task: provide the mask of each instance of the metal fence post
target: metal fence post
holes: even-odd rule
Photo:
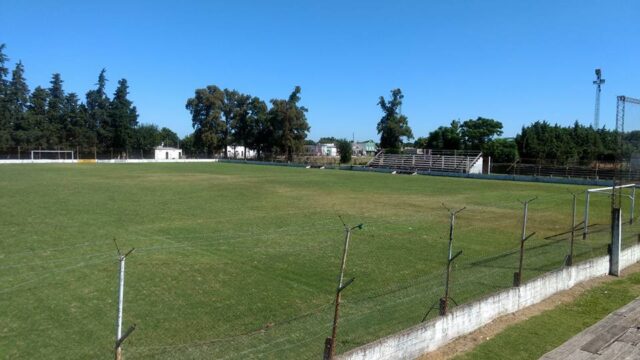
[[[122,331],[122,322],[123,312],[124,292],[125,266],[125,261],[127,256],[132,253],[135,249],[132,249],[123,255],[118,248],[117,243],[114,238],[114,242],[119,256],[119,284],[118,305],[118,309],[116,327],[115,356],[115,360],[122,360],[122,350],[121,346],[124,341],[135,329],[136,325],[131,326],[125,333],[123,336]]]
[[[527,236],[526,231],[528,211],[528,204],[533,201],[537,199],[537,196],[529,200],[520,203],[524,204],[523,220],[522,233],[520,243],[520,248],[519,265],[518,272],[514,273],[513,286],[518,287],[521,285],[522,281],[523,261],[524,257],[524,247],[526,240],[530,239],[535,233],[535,232]]]
[[[576,219],[575,217],[576,213],[576,194],[572,192],[572,222],[571,226],[570,245],[570,249],[566,264],[568,266],[572,266],[573,262],[574,247],[575,227],[576,227],[575,223]]]
[[[325,344],[324,359],[333,359],[335,355],[336,340],[339,315],[339,309],[341,297],[341,292],[353,282],[356,278],[352,278],[343,283],[344,274],[351,232],[356,229],[363,229],[363,223],[350,228],[343,220],[343,224],[345,231],[345,239],[343,252],[340,271],[338,285],[336,291],[334,317],[331,336],[325,340]]]

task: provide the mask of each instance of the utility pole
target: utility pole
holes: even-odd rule
[[[353,227],[348,226],[340,217],[344,227],[345,233],[345,239],[338,284],[336,290],[335,307],[333,324],[331,337],[325,340],[325,351],[323,359],[328,360],[333,359],[335,355],[336,338],[339,315],[339,308],[341,297],[341,292],[353,282],[356,278],[352,278],[343,283],[349,243],[352,231],[356,229],[362,229],[364,224],[360,224]]]
[[[524,247],[525,241],[529,239],[536,234],[534,232],[527,236],[526,231],[528,211],[528,207],[529,203],[537,199],[537,196],[533,198],[524,202],[520,201],[524,206],[522,234],[520,242],[520,247],[519,268],[518,272],[514,273],[514,277],[513,284],[514,287],[518,287],[521,285],[522,279],[523,262],[524,254]]]
[[[594,116],[594,128],[597,130],[599,127],[600,104],[600,102],[601,85],[605,83],[605,79],[602,79],[601,75],[601,69],[597,68],[599,69],[595,69],[596,80],[592,83],[597,86],[596,87],[595,109]]]
[[[121,345],[124,341],[135,329],[136,325],[131,326],[123,335],[122,332],[122,320],[124,296],[125,261],[127,256],[131,254],[135,249],[133,248],[123,255],[120,250],[115,239],[114,241],[119,257],[119,286],[118,309],[116,329],[115,354],[115,360],[122,360],[122,350]]]

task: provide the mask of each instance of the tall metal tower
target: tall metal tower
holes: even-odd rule
[[[605,79],[601,79],[601,69],[597,68],[599,69],[595,69],[596,79],[593,83],[596,87],[595,111],[594,118],[594,128],[597,129],[599,128],[600,104],[600,101],[601,85],[605,83]]]

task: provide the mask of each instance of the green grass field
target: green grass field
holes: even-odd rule
[[[601,320],[611,313],[640,296],[640,273],[634,273],[627,277],[603,284],[589,290],[573,301],[554,308],[520,323],[512,325],[496,336],[481,344],[471,351],[455,358],[457,360],[482,360],[486,359],[503,360],[517,359],[522,360],[533,360],[538,359],[546,353],[553,350],[585,329]]]
[[[518,200],[539,196],[530,206],[528,229],[538,234],[527,243],[524,279],[561,267],[569,246],[566,234],[547,241],[545,237],[567,231],[570,226],[570,191],[581,191],[585,187],[450,178],[232,164],[131,164],[127,165],[5,165],[0,168],[0,310],[0,358],[23,359],[94,359],[112,357],[117,305],[118,268],[114,237],[122,249],[137,248],[127,261],[124,327],[136,323],[138,328],[123,346],[125,356],[132,359],[241,359],[254,358],[299,359],[322,357],[324,338],[330,335],[334,294],[344,235],[338,214],[351,224],[364,223],[366,228],[353,234],[345,276],[357,279],[343,294],[338,353],[419,323],[427,310],[442,295],[448,231],[448,215],[441,205],[468,208],[457,217],[454,251],[464,250],[454,269],[452,294],[458,304],[510,286],[517,264],[522,208]],[[576,241],[578,260],[606,254],[607,225],[600,226],[587,241]],[[609,200],[604,196],[594,199],[591,223],[607,224]],[[577,202],[581,217],[583,203]]]

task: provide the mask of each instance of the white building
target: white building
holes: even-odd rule
[[[177,148],[169,147],[159,146],[155,148],[155,154],[154,159],[157,160],[171,160],[182,159],[182,150]]]
[[[330,144],[325,144],[305,145],[304,150],[307,155],[312,156],[329,156],[334,157],[338,155],[337,147],[332,143],[328,143]]]
[[[252,159],[256,157],[256,152],[255,150],[238,145],[235,146],[231,145],[226,148],[227,157],[231,159]]]

